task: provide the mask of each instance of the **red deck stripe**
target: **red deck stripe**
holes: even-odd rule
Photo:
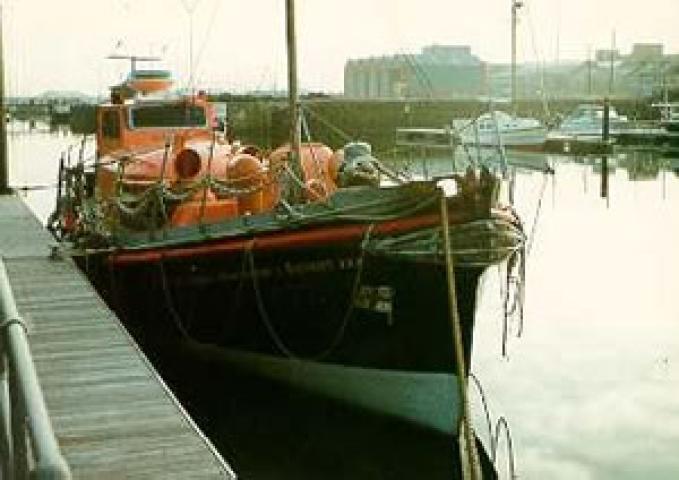
[[[280,250],[292,247],[308,247],[344,243],[361,239],[369,227],[369,224],[353,224],[327,226],[305,230],[267,233],[255,238],[229,238],[196,245],[173,247],[156,248],[137,251],[126,251],[112,254],[109,259],[112,264],[117,265],[151,262],[155,262],[164,259],[178,259],[196,256],[210,256],[225,253],[236,252],[251,248],[256,251],[263,251]],[[438,213],[425,215],[384,222],[376,225],[373,230],[373,234],[388,234],[401,233],[416,229],[430,227],[440,222]],[[460,223],[464,216],[458,213],[449,217],[451,223]]]

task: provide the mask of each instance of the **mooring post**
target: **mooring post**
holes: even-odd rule
[[[0,5],[0,195],[5,195],[11,193],[9,186],[9,173],[8,164],[7,143],[6,120],[5,98],[4,79],[4,64],[3,43],[2,39],[3,35],[2,27],[3,21],[3,15],[2,8]]]
[[[602,135],[602,142],[604,143],[603,147],[607,149],[610,138],[610,102],[608,97],[605,96],[603,106]],[[608,160],[607,155],[605,152],[602,157],[601,186],[601,198],[608,198]]]

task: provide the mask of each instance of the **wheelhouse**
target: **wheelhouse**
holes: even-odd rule
[[[135,150],[141,148],[160,148],[176,133],[180,132],[188,139],[207,139],[211,138],[213,128],[217,125],[213,107],[208,102],[204,95],[200,95],[173,100],[151,101],[117,101],[112,97],[112,102],[97,107],[96,116],[96,132],[98,152],[99,157],[118,150]]]

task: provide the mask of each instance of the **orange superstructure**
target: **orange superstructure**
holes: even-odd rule
[[[241,215],[261,213],[272,209],[279,201],[286,183],[301,191],[303,200],[312,201],[323,200],[336,191],[339,157],[328,147],[319,143],[303,144],[297,176],[291,180],[290,147],[285,145],[268,154],[255,147],[244,146],[230,141],[216,118],[215,110],[204,93],[171,99],[126,98],[115,90],[110,102],[99,106],[96,112],[97,167],[96,172],[96,194],[99,202],[112,203],[142,201],[147,192],[161,184],[166,192],[166,211],[161,223],[165,226],[183,226],[205,222],[210,223]],[[128,219],[120,215],[118,220],[131,226],[144,224],[144,219]],[[146,214],[141,209],[137,216]]]

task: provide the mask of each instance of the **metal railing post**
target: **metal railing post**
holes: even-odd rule
[[[17,388],[17,374],[12,368],[10,360],[9,377],[10,410],[11,422],[12,454],[11,461],[13,468],[13,479],[22,480],[28,477],[28,472],[26,440],[26,416],[24,412],[23,403],[20,393]],[[5,347],[9,344],[7,333],[7,329],[5,329]]]
[[[2,256],[0,256],[0,334],[7,362],[10,380],[9,385],[11,416],[13,463],[16,480],[27,478],[30,471],[30,478],[41,479],[65,480],[71,478],[70,471],[61,453],[53,431],[30,352],[25,327],[17,309]],[[28,459],[27,439],[30,439],[32,459]]]
[[[1,341],[0,343],[0,470],[2,479],[12,480],[13,478],[11,463],[8,459],[13,458],[11,435],[11,416],[9,385],[9,377],[5,352]]]

